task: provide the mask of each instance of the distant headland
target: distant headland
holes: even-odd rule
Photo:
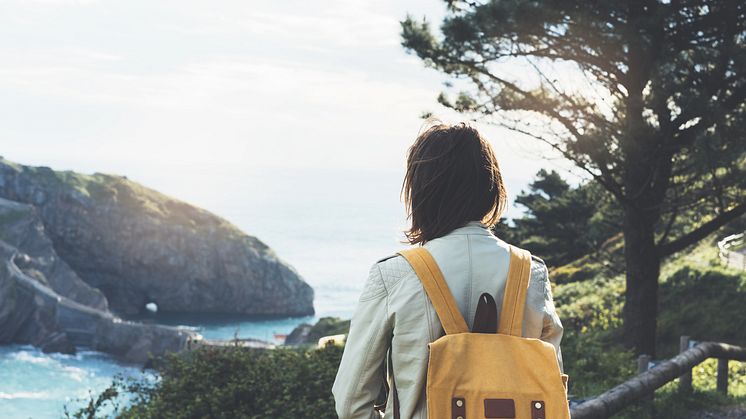
[[[98,173],[91,175],[16,164],[0,157],[0,343],[23,343],[38,346],[47,351],[71,352],[81,345],[109,353],[129,361],[144,362],[148,356],[183,348],[192,333],[182,329],[124,321],[118,315],[133,315],[156,308],[160,312],[251,315],[299,316],[313,314],[313,290],[292,267],[277,257],[268,246],[216,215],[145,187],[124,177]]]

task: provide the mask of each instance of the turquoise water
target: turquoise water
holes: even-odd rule
[[[31,346],[25,345],[0,346],[0,419],[61,418],[66,405],[71,412],[83,406],[91,396],[107,388],[116,374],[137,378],[143,377],[145,373],[138,368],[121,364],[105,354],[93,351],[80,351],[76,355],[46,354]],[[289,333],[298,323],[315,321],[314,317],[270,319],[202,318],[194,316],[166,316],[157,316],[159,323],[192,326],[208,339],[231,339],[236,333],[241,337],[247,337],[271,341],[276,333]]]
[[[230,339],[236,337],[257,339],[271,342],[275,342],[275,334],[287,334],[300,323],[314,323],[318,320],[318,316],[271,318],[249,318],[232,316],[212,315],[180,314],[174,314],[147,315],[131,318],[142,322],[187,327],[199,332],[204,338],[212,340],[219,339]]]
[[[205,172],[196,169],[186,178],[183,171],[163,170],[157,172],[123,173],[132,179],[225,217],[249,234],[256,236],[273,248],[280,257],[291,264],[314,287],[316,316],[297,318],[245,318],[225,316],[161,315],[146,320],[167,324],[193,327],[209,339],[253,338],[271,341],[275,334],[288,334],[296,325],[330,315],[350,318],[369,270],[375,261],[404,247],[400,242],[406,220],[399,196],[402,172],[283,169],[269,172],[239,174],[230,170]],[[94,352],[82,352],[75,356],[47,355],[27,346],[0,346],[0,419],[60,418],[64,404],[80,405],[73,400],[106,389],[115,374],[138,375],[138,369],[121,365],[105,355]]]
[[[106,355],[91,351],[82,351],[75,355],[45,354],[30,346],[12,345],[0,347],[0,417],[4,419],[39,418],[61,418],[65,405],[73,411],[87,402],[90,396],[89,391],[95,392],[105,389],[111,382],[115,374],[132,377],[142,377],[143,372],[136,368],[120,365]]]
[[[195,171],[193,178],[186,179],[182,176],[170,178],[159,173],[128,174],[134,179],[154,188],[212,211],[226,218],[250,234],[255,235],[272,247],[280,257],[290,263],[315,289],[316,316],[296,318],[246,318],[226,316],[160,315],[142,320],[193,327],[207,339],[230,339],[235,336],[272,341],[275,334],[287,334],[301,322],[311,323],[323,315],[350,317],[371,264],[402,246],[398,241],[404,215],[398,200],[399,174],[302,171],[284,170],[270,175],[236,175],[228,172],[207,174]],[[103,354],[83,351],[74,356],[44,354],[29,346],[0,346],[0,419],[61,418],[65,404],[73,408],[80,405],[75,399],[98,393],[108,386],[116,373],[138,376],[139,369],[122,365]]]

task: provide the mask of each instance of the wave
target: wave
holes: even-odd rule
[[[22,362],[36,364],[48,364],[52,362],[52,359],[48,355],[44,354],[40,351],[32,349],[23,349],[16,352],[9,353],[9,356],[12,360]]]

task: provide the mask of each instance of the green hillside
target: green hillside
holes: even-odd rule
[[[585,280],[555,284],[554,289],[555,302],[565,329],[562,347],[565,368],[571,379],[570,392],[572,397],[579,399],[592,397],[636,375],[636,360],[632,353],[623,349],[621,335],[623,296],[625,287],[623,274],[611,275],[591,263],[585,272],[582,264],[577,261],[554,270],[562,274],[572,270],[574,276],[589,277]],[[721,235],[713,235],[694,247],[664,262],[661,276],[658,327],[658,358],[667,359],[678,353],[679,337],[685,334],[698,341],[713,340],[746,346],[746,304],[746,273],[722,267],[717,256],[716,239]],[[694,395],[686,397],[676,394],[677,382],[671,383],[659,390],[655,405],[659,406],[657,417],[677,417],[708,406],[746,403],[746,363],[730,362],[729,399],[715,393],[716,360],[708,360],[693,370]],[[629,409],[619,417],[646,417],[650,412],[637,409]]]

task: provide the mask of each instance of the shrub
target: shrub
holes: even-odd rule
[[[163,378],[159,385],[149,393],[147,399],[127,409],[120,417],[127,418],[214,418],[297,417],[334,418],[334,410],[331,389],[341,356],[341,348],[331,346],[320,350],[279,349],[267,351],[224,349],[203,349],[181,356],[170,356],[160,371]]]
[[[578,399],[593,397],[634,376],[636,366],[632,352],[625,349],[619,344],[614,342],[609,333],[590,331],[583,333],[570,329],[563,335],[562,350],[565,371],[570,377],[568,390],[571,398]]]
[[[697,340],[716,340],[743,346],[746,346],[746,329],[742,325],[746,324],[746,282],[746,275],[718,267],[706,269],[685,266],[674,272],[660,287],[660,312],[658,322],[659,329],[658,334],[660,354],[670,356],[678,351],[679,335],[688,335]]]
[[[331,345],[322,349],[308,350],[283,348],[271,350],[252,350],[232,348],[208,348],[186,353],[168,355],[158,364],[160,380],[137,381],[128,383],[118,379],[102,394],[114,398],[125,395],[134,402],[128,407],[117,411],[117,417],[125,419],[157,419],[206,418],[217,419],[303,417],[324,418],[336,418],[331,389],[342,354],[342,348]],[[94,399],[96,403],[67,416],[74,418],[93,418],[102,413],[97,407],[102,404],[100,396]],[[117,401],[113,400],[110,405],[117,406]]]
[[[622,322],[621,313],[624,300],[623,294],[625,288],[624,281],[621,275],[610,279],[600,277],[584,281],[555,285],[554,290],[554,297],[559,315],[566,330],[574,330],[578,332],[603,331],[619,328]]]

